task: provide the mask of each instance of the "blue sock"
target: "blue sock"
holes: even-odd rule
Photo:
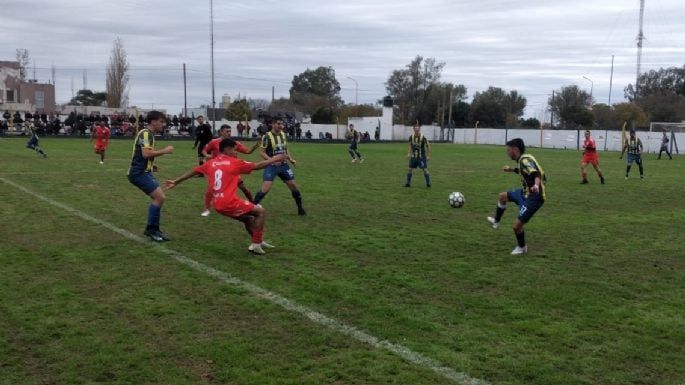
[[[522,248],[526,246],[525,241],[525,235],[524,231],[519,232],[521,233],[515,233],[517,241],[519,247],[523,247]]]
[[[426,182],[427,187],[430,187],[431,185],[430,178],[430,174],[424,174]]]
[[[161,214],[161,207],[157,206],[152,203],[151,202],[148,208],[147,229],[159,229],[159,225]]]
[[[499,202],[498,202],[496,210],[495,219],[496,222],[500,222],[506,208],[506,205],[502,204]]]
[[[297,205],[298,209],[302,209],[302,203],[301,192],[300,194],[299,190],[293,190],[292,193],[292,195]]]
[[[409,185],[410,185],[412,177],[412,173],[408,173],[406,179],[406,184]]]
[[[266,193],[265,193],[260,190],[255,196],[253,204],[259,204],[261,201],[266,195]]]

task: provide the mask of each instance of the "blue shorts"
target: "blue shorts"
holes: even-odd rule
[[[521,188],[516,190],[507,192],[508,201],[515,202],[519,207],[519,213],[518,218],[522,223],[527,223],[542,206],[544,202],[539,193],[533,194],[532,193],[526,198]]]
[[[26,145],[27,148],[31,148],[32,149],[38,145],[38,138],[34,136],[35,137],[30,138]]]
[[[284,163],[280,165],[273,165],[267,166],[264,170],[263,177],[263,181],[273,181],[277,176],[285,182],[295,179],[294,173],[290,167],[287,163]]]
[[[358,149],[358,145],[357,142],[353,142],[349,144],[349,150],[353,150],[354,151]]]
[[[427,160],[424,156],[420,158],[410,158],[408,167],[411,169],[417,169],[415,168],[426,169],[427,167]]]
[[[147,195],[149,195],[159,187],[159,185],[157,181],[151,172],[146,172],[142,173],[134,174],[129,174],[128,178],[130,182],[141,190]]]
[[[632,154],[628,154],[627,159],[628,166],[633,164],[633,162],[638,162],[636,163],[641,164],[641,155]]]

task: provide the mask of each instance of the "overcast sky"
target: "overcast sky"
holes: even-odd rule
[[[236,1],[214,0],[216,101],[224,94],[270,99],[272,86],[276,86],[276,96],[286,96],[293,76],[309,67],[332,66],[343,89],[340,93],[346,102],[354,103],[355,87],[351,77],[359,82],[359,103],[373,103],[385,95],[384,83],[392,70],[402,68],[418,54],[446,62],[442,80],[466,85],[469,96],[491,85],[520,91],[529,99],[526,115],[542,118],[549,93],[565,85],[576,84],[590,91],[591,83],[582,77],[592,78],[596,102],[608,102],[611,55],[616,55],[612,102],[623,100],[623,88],[635,80],[639,0],[580,0],[573,2],[558,0],[419,0],[369,1],[350,0],[334,2],[303,0],[284,1],[266,0]],[[56,68],[57,102],[68,102],[74,90],[82,88],[85,69],[89,89],[104,90],[104,73],[114,38],[122,37],[131,67],[130,105],[166,108],[173,114],[183,108],[182,62],[188,65],[188,107],[210,102],[209,1],[152,0],[146,1],[2,0],[0,10],[0,60],[14,60],[16,48],[27,48],[35,62],[39,81],[50,81],[52,64]],[[685,65],[685,7],[682,0],[646,0],[643,70]]]

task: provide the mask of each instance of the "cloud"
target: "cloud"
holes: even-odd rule
[[[287,1],[264,0],[246,2],[215,2],[215,64],[217,101],[223,93],[270,99],[272,85],[278,96],[286,96],[292,76],[320,65],[333,66],[343,89],[341,94],[348,102],[354,101],[354,84],[347,76],[358,80],[360,102],[375,102],[385,94],[384,83],[392,69],[403,68],[416,54],[446,62],[443,80],[467,85],[470,95],[491,85],[520,91],[530,100],[527,115],[542,117],[548,93],[565,85],[576,84],[589,89],[590,83],[581,77],[593,78],[595,99],[605,102],[608,97],[611,56],[616,55],[612,101],[621,100],[624,87],[635,79],[638,2],[580,0],[572,4],[560,1],[469,0],[454,2],[440,0],[414,1],[372,1],[352,0],[332,4],[308,0]],[[4,0],[0,20],[5,32],[0,37],[0,59],[14,59],[14,48],[28,48],[36,62],[38,79],[49,80],[51,64],[56,67],[57,99],[66,102],[71,96],[72,81],[76,90],[82,87],[85,68],[89,88],[104,89],[104,75],[113,39],[122,37],[131,65],[130,103],[148,107],[153,104],[178,113],[183,102],[182,63],[188,64],[188,99],[190,106],[206,103],[211,99],[209,52],[209,4],[179,1],[92,1]],[[679,0],[648,1],[645,19],[644,69],[683,65],[685,46],[675,43],[685,41],[685,28],[681,22],[685,12]]]

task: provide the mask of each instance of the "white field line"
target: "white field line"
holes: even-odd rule
[[[35,197],[51,205],[64,210],[86,221],[97,224],[133,241],[150,246],[153,249],[169,256],[181,264],[203,273],[224,283],[229,284],[244,290],[257,297],[264,299],[285,309],[301,315],[320,325],[343,334],[375,348],[387,350],[415,365],[429,369],[445,378],[464,385],[488,385],[488,382],[471,377],[467,374],[448,367],[436,360],[398,344],[378,338],[353,326],[345,324],[271,291],[199,262],[165,246],[151,242],[145,238],[134,234],[129,231],[89,215],[77,209],[51,199],[4,178],[0,177],[1,181],[19,190]]]

